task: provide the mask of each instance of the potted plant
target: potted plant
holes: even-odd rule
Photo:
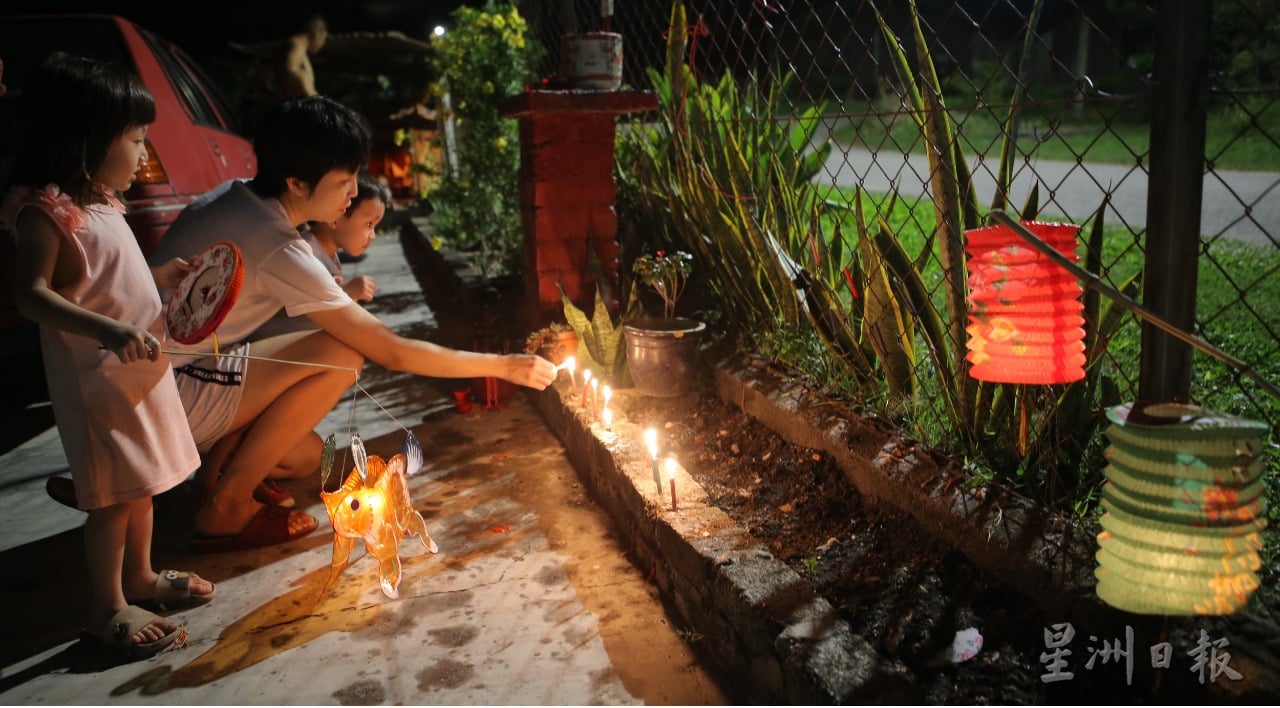
[[[697,374],[697,350],[706,324],[694,319],[675,316],[675,307],[694,268],[691,254],[681,251],[670,253],[659,251],[638,257],[632,264],[632,272],[638,282],[651,288],[663,301],[663,315],[659,317],[646,316],[625,323],[623,327],[628,365],[635,388],[642,394],[657,397],[673,397],[687,394],[691,390]]]
[[[578,334],[565,322],[553,322],[529,333],[526,338],[523,351],[527,354],[537,354],[547,359],[558,366],[569,356],[577,356],[579,341]]]

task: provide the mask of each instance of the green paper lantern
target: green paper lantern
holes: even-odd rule
[[[1096,572],[1098,598],[1119,609],[1142,614],[1189,615],[1231,614],[1247,604],[1248,598],[1258,585],[1256,572],[1260,566],[1261,532],[1266,526],[1261,460],[1269,427],[1262,423],[1210,412],[1195,406],[1167,403],[1144,406],[1125,404],[1107,410],[1109,447],[1102,502],[1103,511]]]

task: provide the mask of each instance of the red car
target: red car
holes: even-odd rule
[[[7,93],[0,100],[0,176],[20,136],[17,129],[20,100],[26,78],[45,57],[58,50],[111,62],[134,71],[153,94],[157,117],[147,133],[148,161],[124,198],[128,206],[127,219],[145,253],[149,253],[185,205],[227,179],[253,177],[257,167],[251,144],[243,135],[227,102],[197,65],[178,47],[124,18],[106,15],[0,16],[0,56]],[[27,323],[12,307],[13,236],[0,230],[0,329]]]

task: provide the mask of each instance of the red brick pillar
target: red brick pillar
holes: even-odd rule
[[[526,300],[531,304],[526,316],[530,328],[564,318],[557,282],[561,284],[571,301],[589,313],[593,308],[597,281],[589,266],[593,251],[605,275],[616,287],[618,262],[617,226],[615,209],[616,187],[613,175],[615,115],[657,109],[656,95],[646,92],[531,91],[506,99],[501,106],[503,116],[519,118],[521,149],[520,189],[524,238],[524,272]]]

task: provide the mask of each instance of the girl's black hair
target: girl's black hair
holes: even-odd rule
[[[360,203],[372,198],[376,198],[385,205],[389,205],[391,200],[390,190],[373,176],[366,172],[361,172],[357,178],[357,193],[352,199],[345,213],[349,217]]]
[[[356,172],[368,161],[371,147],[370,131],[366,122],[358,113],[332,99],[322,96],[310,96],[274,104],[260,119],[254,137],[254,147],[258,164],[252,187],[262,197],[279,197],[286,192],[288,178],[296,178],[314,188],[325,174],[337,167]]]
[[[156,115],[153,97],[135,74],[111,64],[58,52],[48,57],[30,77],[20,100],[23,134],[18,150],[14,179],[15,183],[38,189],[51,183],[56,185],[78,205],[84,206],[92,202],[100,191],[91,177],[103,164],[113,142],[128,129],[154,122]]]

